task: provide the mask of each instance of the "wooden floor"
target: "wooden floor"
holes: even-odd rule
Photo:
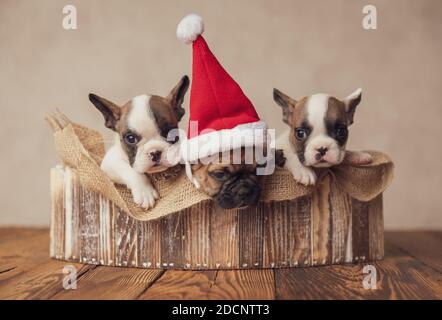
[[[339,266],[270,270],[200,271],[152,270],[125,268],[103,267],[76,264],[78,281],[76,290],[64,290],[62,284],[64,275],[62,271],[67,262],[49,259],[49,231],[45,229],[28,229],[0,228],[0,299],[442,299],[442,232],[389,232],[385,234],[386,248],[386,258],[382,261],[373,263],[377,271],[377,290],[363,288],[363,264]]]

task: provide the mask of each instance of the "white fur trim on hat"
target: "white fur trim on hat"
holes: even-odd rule
[[[181,155],[186,167],[186,175],[198,190],[200,185],[197,179],[193,176],[191,163],[196,163],[197,160],[207,158],[220,152],[224,152],[241,148],[242,147],[262,147],[269,142],[267,134],[267,124],[261,120],[256,122],[240,124],[233,128],[216,131],[212,131],[195,137],[190,139],[181,139]]]
[[[203,33],[204,29],[204,25],[203,20],[199,15],[195,14],[188,14],[181,20],[177,27],[176,33],[178,38],[185,43],[188,44],[192,43],[197,37]]]
[[[192,138],[183,140],[181,146],[181,155],[183,160],[193,162],[197,160],[212,156],[217,153],[237,149],[243,147],[250,147],[257,146],[257,143],[264,144],[266,143],[267,131],[267,124],[261,120],[256,122],[241,124],[231,129],[226,129],[204,133]],[[258,140],[262,137],[262,141]]]
[[[261,120],[256,122],[241,124],[231,129],[225,129],[217,131],[212,131],[205,134],[204,133],[191,139],[182,139],[181,148],[181,155],[182,159],[185,163],[186,174],[191,182],[199,189],[200,185],[193,175],[190,163],[196,163],[197,160],[207,158],[220,152],[224,152],[237,149],[243,147],[261,147],[268,143],[267,128],[267,124]]]

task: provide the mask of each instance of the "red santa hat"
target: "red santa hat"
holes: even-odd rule
[[[193,51],[192,80],[190,99],[190,115],[187,139],[182,142],[181,153],[183,159],[186,163],[186,170],[190,179],[197,184],[192,177],[189,163],[223,152],[244,147],[253,147],[262,146],[265,142],[267,125],[259,117],[253,105],[239,86],[221,65],[211,51],[202,35],[204,28],[203,19],[195,14],[189,14],[182,19],[177,28],[177,37],[185,43],[192,44]],[[264,140],[258,138],[264,136]]]

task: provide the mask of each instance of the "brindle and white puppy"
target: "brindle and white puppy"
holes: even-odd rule
[[[257,203],[260,197],[261,192],[260,179],[256,172],[258,165],[255,160],[248,165],[245,160],[245,149],[241,148],[241,161],[237,164],[232,164],[234,157],[231,151],[223,157],[221,152],[215,161],[208,161],[204,163],[199,162],[191,166],[193,176],[197,181],[200,186],[200,190],[211,196],[214,201],[222,208],[226,209],[246,207]]]
[[[355,110],[361,100],[362,89],[358,89],[344,99],[340,100],[332,96],[324,94],[315,94],[296,101],[275,88],[273,94],[275,102],[283,108],[283,121],[291,128],[277,139],[276,143],[277,149],[283,149],[284,155],[286,159],[285,166],[293,175],[295,180],[305,185],[315,184],[317,177],[311,167],[328,167],[339,164],[344,160],[357,165],[367,164],[372,161],[370,154],[362,152],[353,152],[345,150],[348,137],[348,128],[353,122]]]
[[[178,124],[185,112],[181,105],[189,85],[189,78],[185,75],[171,91],[167,97],[163,97],[155,95],[141,95],[134,98],[121,107],[110,101],[94,94],[89,94],[89,99],[103,115],[105,120],[105,126],[116,132],[114,145],[108,150],[102,162],[101,167],[108,175],[113,182],[124,184],[131,190],[134,202],[144,208],[153,207],[159,195],[151,183],[146,173],[153,173],[163,171],[170,167],[175,166],[179,161],[179,142],[175,139],[169,142],[168,135],[170,130],[178,128]]]

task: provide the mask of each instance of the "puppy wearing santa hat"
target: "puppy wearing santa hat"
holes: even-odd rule
[[[204,26],[202,18],[195,14],[189,14],[182,19],[177,28],[177,37],[186,44],[191,44],[193,50],[192,79],[190,99],[190,116],[187,136],[181,143],[181,154],[186,166],[186,173],[195,186],[213,198],[218,205],[223,208],[236,208],[249,206],[257,203],[261,193],[261,185],[259,169],[268,165],[270,158],[267,154],[269,142],[266,123],[260,119],[253,105],[239,86],[221,65],[209,48],[203,36]]]

